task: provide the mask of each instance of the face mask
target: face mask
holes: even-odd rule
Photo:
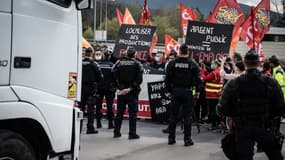
[[[101,60],[102,58],[102,56],[95,56],[95,60]]]
[[[157,57],[156,55],[155,60],[156,62],[160,62],[161,58],[162,57]]]
[[[262,67],[258,67],[257,70],[261,72],[263,69]]]

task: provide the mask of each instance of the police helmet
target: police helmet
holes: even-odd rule
[[[280,61],[279,63],[279,59],[276,55],[272,55],[269,59],[269,62],[275,65],[279,65]]]
[[[136,52],[135,48],[131,46],[130,45],[127,49],[127,56],[131,58],[134,57],[134,56]]]
[[[254,50],[252,49],[250,50],[245,54],[244,59],[245,61],[252,62],[259,62],[259,56],[257,52]]]

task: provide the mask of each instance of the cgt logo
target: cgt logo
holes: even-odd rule
[[[0,67],[4,67],[8,66],[8,60],[0,60]]]

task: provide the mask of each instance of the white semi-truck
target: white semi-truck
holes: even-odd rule
[[[0,160],[38,160],[57,159],[61,160],[66,159],[75,160],[79,159],[79,127],[82,114],[78,109],[74,107],[74,102],[80,99],[81,77],[81,55],[82,51],[81,44],[82,31],[81,20],[81,9],[86,9],[90,7],[90,0],[0,0]]]

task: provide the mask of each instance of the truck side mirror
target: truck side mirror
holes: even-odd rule
[[[91,0],[75,0],[76,4],[76,6],[77,10],[81,10],[90,9],[91,7]]]

